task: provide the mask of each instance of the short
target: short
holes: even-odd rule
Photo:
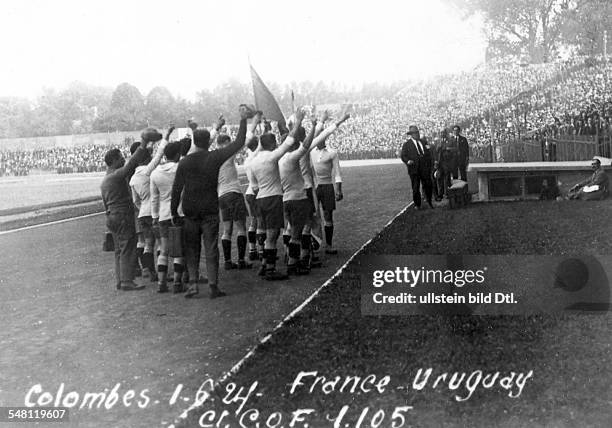
[[[256,199],[256,195],[252,194],[246,194],[245,197],[247,207],[249,212],[249,216],[252,217],[259,218],[261,217],[261,213],[258,207],[258,204]]]
[[[312,213],[308,199],[303,199],[301,200],[291,200],[283,202],[285,217],[293,230],[302,231],[305,225],[309,222],[312,217]]]
[[[311,217],[315,215],[317,211],[316,208],[313,192],[313,188],[309,188],[305,189],[307,196],[311,214]]]
[[[144,216],[138,218],[137,223],[137,229],[142,233],[145,240],[150,239],[154,239],[153,231],[152,226],[152,216]]]
[[[283,201],[281,194],[276,196],[271,196],[257,199],[257,204],[261,213],[263,226],[264,229],[280,229],[284,227]]]
[[[166,238],[166,240],[169,236],[169,227],[172,226],[172,221],[170,220],[159,221],[160,238]]]
[[[316,191],[317,199],[322,206],[324,211],[333,211],[336,207],[335,192],[333,184],[321,184],[317,186]]]
[[[248,214],[244,199],[243,193],[231,192],[219,197],[219,206],[221,213],[221,217],[222,221],[245,221]]]

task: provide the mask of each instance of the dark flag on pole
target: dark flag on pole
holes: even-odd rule
[[[263,81],[251,65],[250,66],[250,70],[252,79],[254,95],[255,105],[257,109],[262,111],[267,120],[270,120],[285,123],[285,118],[277,102],[272,94]]]

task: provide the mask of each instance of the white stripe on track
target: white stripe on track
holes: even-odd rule
[[[84,218],[86,218],[104,214],[104,212],[94,213],[65,219],[29,226],[27,226],[15,229],[4,231],[0,231],[0,236],[3,235],[23,231],[39,228],[41,227],[53,225],[67,222]]]
[[[344,270],[353,259],[368,245],[385,230],[388,226],[413,205],[413,202],[411,202],[392,218],[375,236],[364,243],[337,271],[305,300],[272,329],[273,330],[264,337],[248,351],[246,355],[241,359],[226,373],[216,382],[215,387],[227,380],[237,372],[250,358],[254,356],[259,347],[269,341],[275,333],[289,321],[303,310],[321,291],[332,283],[334,279],[341,275]],[[179,419],[187,419],[188,413],[200,407],[192,403],[187,409],[182,412],[174,422],[166,428],[176,428],[175,424],[179,422]]]

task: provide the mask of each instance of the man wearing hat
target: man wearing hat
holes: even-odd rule
[[[407,165],[408,173],[410,177],[413,195],[413,199],[416,209],[420,209],[421,205],[421,196],[420,189],[422,185],[428,205],[433,209],[432,200],[432,184],[431,175],[432,160],[431,153],[428,146],[421,141],[420,132],[417,126],[410,125],[407,133],[408,139],[403,145],[401,152],[401,159]]]

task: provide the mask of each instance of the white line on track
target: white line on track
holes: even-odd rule
[[[0,231],[0,236],[3,235],[23,231],[29,230],[52,225],[59,224],[75,220],[91,217],[99,215],[104,214],[104,212],[97,212],[99,213],[94,213],[65,219],[29,226],[19,228],[5,231]]]
[[[45,182],[48,183],[71,182],[72,181],[87,181],[96,180],[101,181],[103,178],[103,176],[87,176],[85,177],[74,177],[58,178],[46,179]]]
[[[269,341],[275,333],[300,312],[325,288],[329,286],[337,277],[341,275],[344,270],[353,259],[368,245],[385,230],[388,226],[413,205],[413,202],[411,202],[392,218],[375,236],[364,243],[337,271],[305,300],[272,329],[273,330],[264,337],[254,346],[249,350],[245,356],[241,359],[226,373],[216,382],[215,387],[219,384],[225,381],[238,372],[238,371],[248,360],[254,356],[259,347]],[[178,416],[174,423],[169,425],[168,428],[176,428],[175,424],[179,422],[179,419],[187,419],[188,413],[200,407],[198,405],[192,404]]]

